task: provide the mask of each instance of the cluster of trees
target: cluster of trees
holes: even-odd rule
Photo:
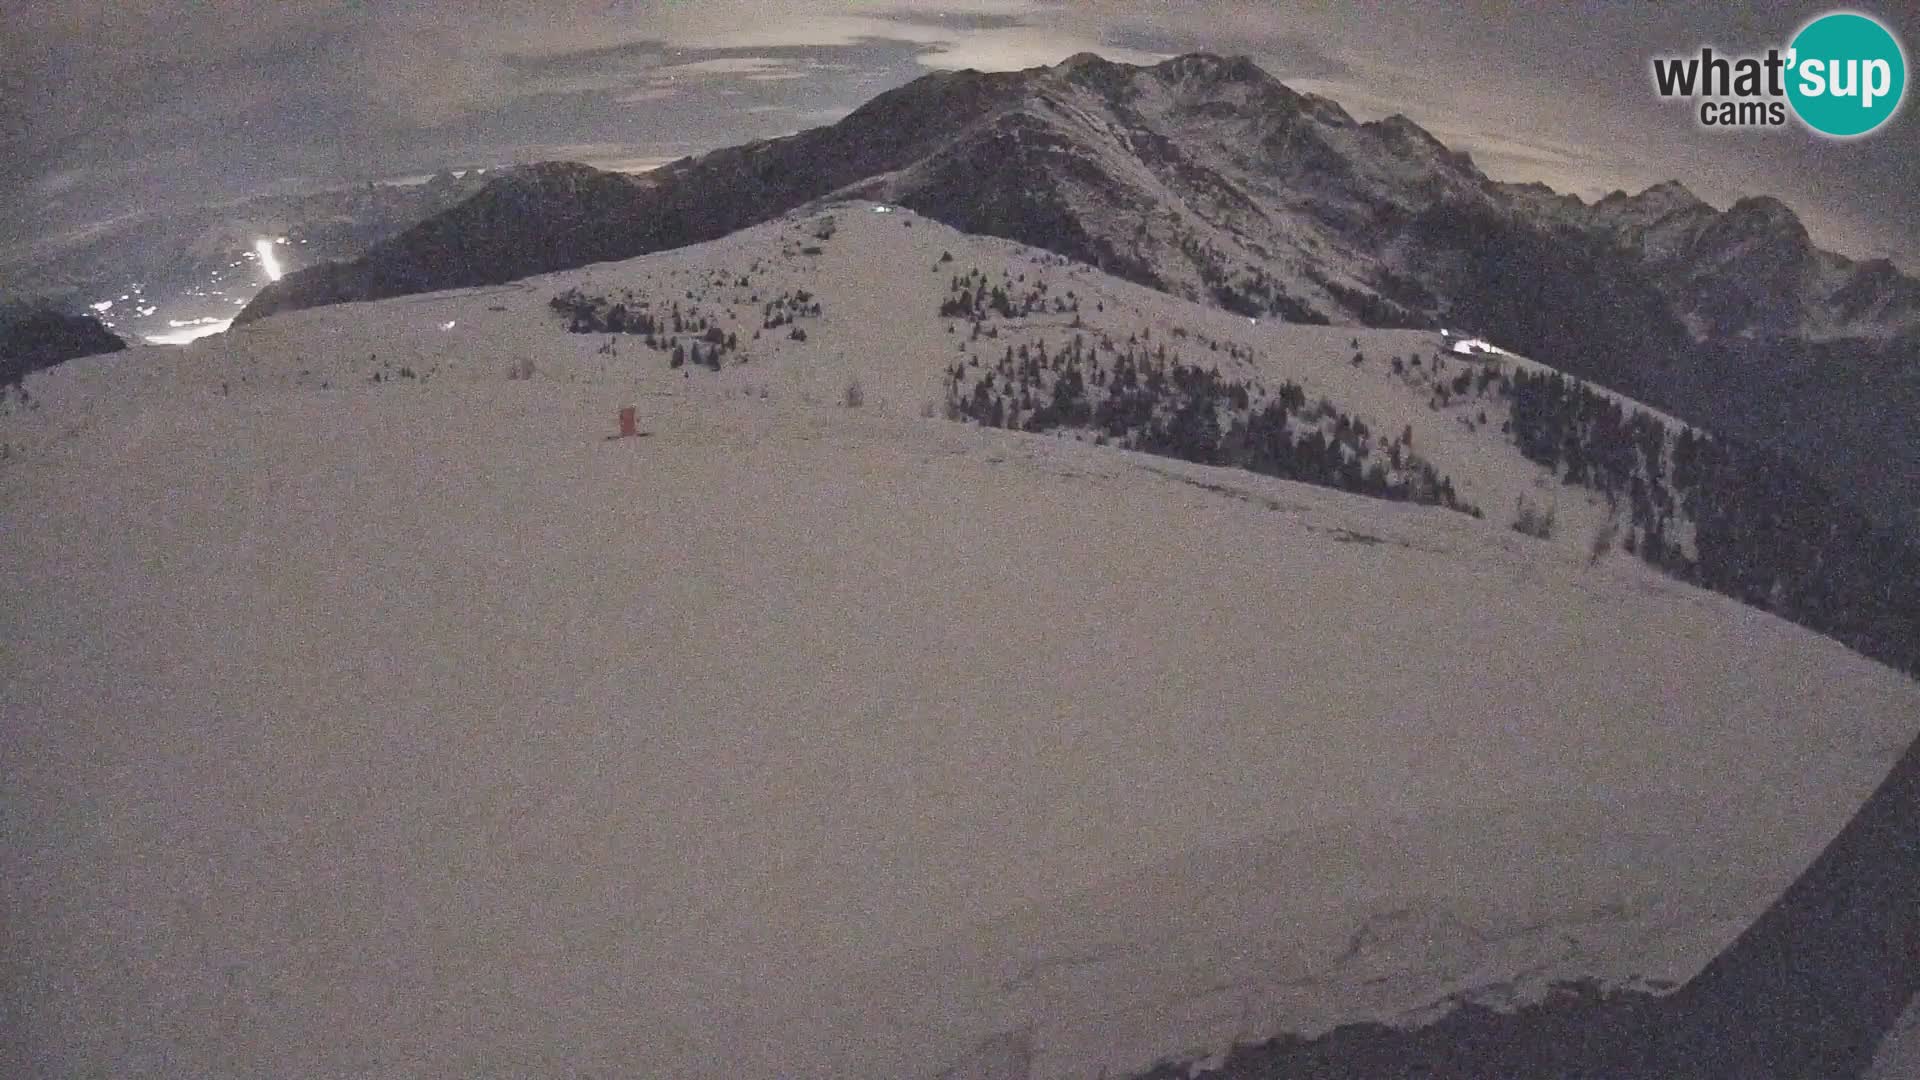
[[[942,318],[966,318],[981,320],[992,314],[1007,319],[1051,312],[1057,314],[1077,314],[1080,307],[1078,297],[1070,290],[1064,295],[1049,296],[1048,283],[1038,279],[1029,286],[1023,274],[990,284],[984,273],[975,268],[951,277],[947,296],[940,304],[938,312]]]
[[[576,288],[571,288],[550,300],[550,307],[569,316],[569,332],[620,334],[646,337],[648,347],[664,350],[679,335],[704,335],[719,344],[734,336],[722,331],[695,306],[684,310],[676,300],[665,313],[656,313],[650,300],[627,293],[619,300],[585,295]],[[738,347],[736,341],[727,348]]]
[[[1618,403],[1558,374],[1530,375],[1520,371],[1511,379],[1513,440],[1528,458],[1556,470],[1564,480],[1631,502],[1634,528],[1625,533],[1623,547],[1671,574],[1823,633],[1870,657],[1920,676],[1920,550],[1827,489],[1812,473],[1769,449],[1702,435],[1685,427],[1674,437],[1663,422],[1642,412],[1627,415]],[[1692,553],[1670,539],[1680,521],[1692,523]]]
[[[1867,656],[1920,676],[1920,549],[1829,491],[1814,475],[1783,456],[1761,448],[1700,437],[1687,430],[1676,447],[1674,479],[1694,523],[1696,558],[1687,569],[1695,582],[1833,637]]]
[[[1366,423],[1341,411],[1325,399],[1309,404],[1301,387],[1289,381],[1271,392],[1260,384],[1224,378],[1217,368],[1187,364],[1166,349],[1130,339],[1122,350],[1105,340],[1091,347],[1076,333],[1068,346],[1049,354],[1045,341],[1008,347],[999,362],[986,366],[976,357],[948,368],[948,415],[986,425],[1037,432],[1061,430],[1093,432],[1096,441],[1205,464],[1222,465],[1389,499],[1441,506],[1481,517],[1479,509],[1461,501],[1450,480],[1414,454],[1405,433],[1379,447]]]
[[[1291,322],[1327,325],[1330,320],[1301,301],[1291,296],[1261,267],[1254,265],[1245,266],[1238,277],[1228,274],[1218,250],[1189,233],[1182,236],[1179,244],[1181,252],[1194,267],[1212,298],[1224,309],[1246,317],[1276,316]]]
[[[1520,452],[1530,460],[1554,470],[1566,484],[1591,488],[1606,496],[1612,506],[1627,501],[1637,538],[1628,542],[1657,565],[1667,560],[1679,506],[1666,467],[1669,437],[1666,425],[1648,413],[1627,410],[1618,402],[1556,372],[1536,374],[1521,369],[1502,379],[1501,390],[1511,397],[1510,431]]]
[[[1332,298],[1356,316],[1364,326],[1386,328],[1429,329],[1435,325],[1432,318],[1422,313],[1435,307],[1437,302],[1430,292],[1411,279],[1388,274],[1379,284],[1380,292],[1366,292],[1324,279],[1319,282]]]
[[[695,367],[706,367],[715,372],[720,371],[724,363],[726,345],[722,342],[713,342],[702,338],[684,342],[676,342],[672,347],[669,359],[670,368],[678,369],[689,364]]]
[[[1427,329],[1433,324],[1430,318],[1406,310],[1393,302],[1374,293],[1366,292],[1329,281],[1321,284],[1330,296],[1358,318],[1363,326],[1383,328]]]
[[[803,289],[784,293],[763,305],[763,329],[776,329],[790,324],[801,318],[818,318],[822,312],[821,304],[810,291]],[[804,340],[803,334],[798,340]]]
[[[1426,358],[1417,352],[1410,352],[1406,357],[1392,356],[1388,360],[1390,372],[1411,390],[1423,390],[1429,394],[1429,409],[1439,410],[1458,404],[1469,404],[1491,397],[1505,397],[1511,393],[1511,383],[1498,367],[1493,365],[1467,365],[1450,377],[1442,377],[1448,369],[1446,354],[1438,352]],[[1476,420],[1470,418],[1464,421],[1470,430],[1476,430],[1476,424],[1487,424],[1485,412],[1481,410]],[[1363,352],[1355,351],[1351,361],[1352,366],[1359,367],[1367,363]],[[1351,345],[1357,349],[1357,338]]]
[[[569,332],[640,336],[647,348],[668,354],[670,367],[677,369],[689,364],[717,371],[724,365],[726,355],[739,349],[738,335],[715,324],[695,306],[684,310],[676,300],[665,312],[656,311],[649,299],[626,294],[619,300],[587,295],[572,287],[551,299],[549,306],[567,316]]]

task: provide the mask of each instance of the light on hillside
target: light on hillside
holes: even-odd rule
[[[272,241],[262,238],[255,241],[255,252],[270,281],[277,281],[282,278],[283,272],[275,254]]]

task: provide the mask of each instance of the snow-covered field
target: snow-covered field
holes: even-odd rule
[[[1563,977],[1682,981],[1728,942],[1833,835],[1920,727],[1920,686],[1821,637],[1614,556],[1591,566],[1578,528],[1545,543],[1509,531],[1504,510],[1541,479],[1491,428],[1472,431],[1346,348],[1355,331],[1246,324],[1002,244],[850,208],[818,257],[796,254],[807,217],[685,251],[493,289],[301,312],[193,344],[78,361],[29,380],[36,405],[2,417],[0,745],[4,917],[20,1075],[556,1075],[1098,1077],[1276,1032],[1429,1015],[1452,999],[1514,1000]],[[1235,337],[1265,377],[1289,376],[1396,431],[1401,426],[1489,512],[1485,520],[1051,438],[923,419],[964,339],[932,316],[956,269],[934,262],[947,249],[961,265],[1016,259],[1080,294],[1084,319]],[[733,302],[748,363],[679,372],[629,338],[566,334],[545,302],[568,285],[628,289],[724,312],[724,293],[809,288],[824,307],[803,343],[760,328],[759,303]],[[1413,350],[1429,335],[1358,332],[1369,358]],[[647,438],[610,441],[616,408],[635,401]],[[857,378],[869,404],[839,404]]]

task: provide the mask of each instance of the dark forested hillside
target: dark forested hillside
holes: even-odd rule
[[[127,344],[90,315],[70,315],[42,306],[0,306],[0,387],[18,384],[30,373],[77,357],[124,350]]]
[[[1511,380],[1513,439],[1529,458],[1556,471],[1566,484],[1590,487],[1629,507],[1628,551],[1678,576],[1821,632],[1889,665],[1920,676],[1920,553],[1911,542],[1829,490],[1812,472],[1773,450],[1684,428],[1676,432],[1644,412],[1626,416],[1619,403],[1559,374],[1543,376],[1517,372]]]

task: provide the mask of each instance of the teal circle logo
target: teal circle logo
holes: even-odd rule
[[[1787,95],[1795,112],[1810,128],[1832,137],[1849,138],[1869,133],[1888,121],[1899,108],[1906,88],[1906,58],[1899,42],[1888,29],[1870,16],[1840,11],[1816,18],[1801,29],[1790,44]]]

